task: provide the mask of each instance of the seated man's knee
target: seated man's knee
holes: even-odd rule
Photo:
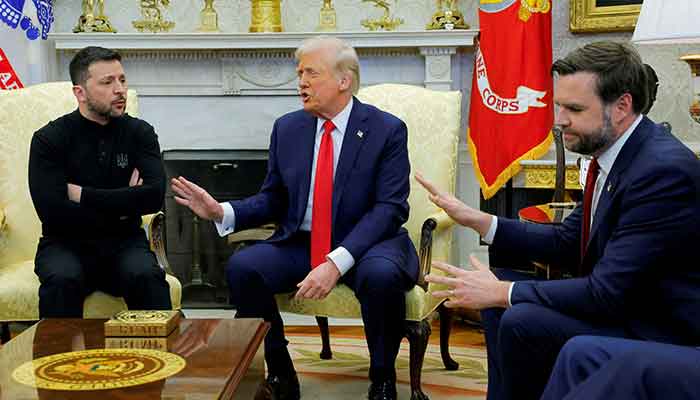
[[[245,249],[235,253],[230,257],[225,270],[226,281],[228,282],[229,288],[244,287],[250,284],[261,276],[255,268],[259,261],[247,255]]]
[[[363,286],[371,293],[380,293],[388,291],[401,291],[405,290],[401,286],[400,268],[392,261],[381,257],[377,257],[363,261],[370,265],[364,265],[361,271],[358,271]]]
[[[509,335],[528,336],[531,332],[532,328],[541,317],[541,307],[533,304],[525,303],[520,303],[506,309],[500,319],[499,329],[499,335]],[[533,334],[539,334],[541,330],[536,330]]]
[[[147,265],[143,265],[139,268],[135,268],[130,271],[129,276],[129,280],[136,282],[149,281],[159,281],[165,279],[165,272],[157,266]]]
[[[587,364],[594,360],[601,360],[609,358],[603,354],[605,353],[601,345],[601,337],[585,335],[579,335],[568,340],[564,345],[560,351],[559,358],[568,365],[576,364],[580,368],[584,363]]]
[[[44,273],[42,281],[42,285],[48,285],[54,287],[64,288],[74,290],[81,290],[85,287],[86,283],[85,277],[80,268],[62,268],[59,266],[52,268],[48,273]]]

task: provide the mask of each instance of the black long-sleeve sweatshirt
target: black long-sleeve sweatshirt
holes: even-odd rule
[[[165,190],[165,178],[157,137],[152,126],[142,120],[126,115],[112,120],[104,126],[84,118],[77,110],[51,122],[36,132],[32,138],[29,161],[29,186],[34,206],[42,223],[42,234],[47,237],[70,239],[116,237],[132,234],[140,228],[142,215],[157,212],[162,207]],[[82,187],[81,203],[69,201],[67,193],[68,182]],[[129,187],[129,181],[134,169],[138,169],[143,182],[140,186]]]

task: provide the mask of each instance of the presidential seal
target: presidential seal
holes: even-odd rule
[[[173,314],[173,311],[153,310],[126,310],[116,314],[113,318],[119,321],[131,323],[154,323],[167,322]]]
[[[43,389],[85,391],[122,388],[144,384],[164,379],[181,371],[186,366],[186,361],[178,355],[154,350],[136,349],[95,349],[90,350],[62,353],[36,359],[25,363],[15,369],[12,374],[13,379],[22,384]]]

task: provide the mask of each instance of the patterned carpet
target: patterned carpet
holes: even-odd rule
[[[316,399],[353,400],[366,398],[366,393],[369,382],[367,378],[369,363],[369,356],[364,338],[331,335],[332,360],[323,360],[319,359],[320,339],[319,334],[301,335],[287,335],[290,342],[289,348],[296,368],[300,375],[302,390],[302,398],[306,400]],[[457,371],[446,371],[441,360],[439,346],[429,345],[425,358],[422,376],[423,391],[432,400],[475,399],[484,399],[486,394],[487,366],[485,349],[478,346],[451,346],[450,350],[452,357],[461,365]],[[397,389],[399,399],[410,399],[409,360],[408,342],[403,341],[396,366],[398,381]]]

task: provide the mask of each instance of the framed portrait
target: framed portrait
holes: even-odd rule
[[[594,32],[633,31],[636,24],[643,0],[570,0],[570,30],[575,33]]]

